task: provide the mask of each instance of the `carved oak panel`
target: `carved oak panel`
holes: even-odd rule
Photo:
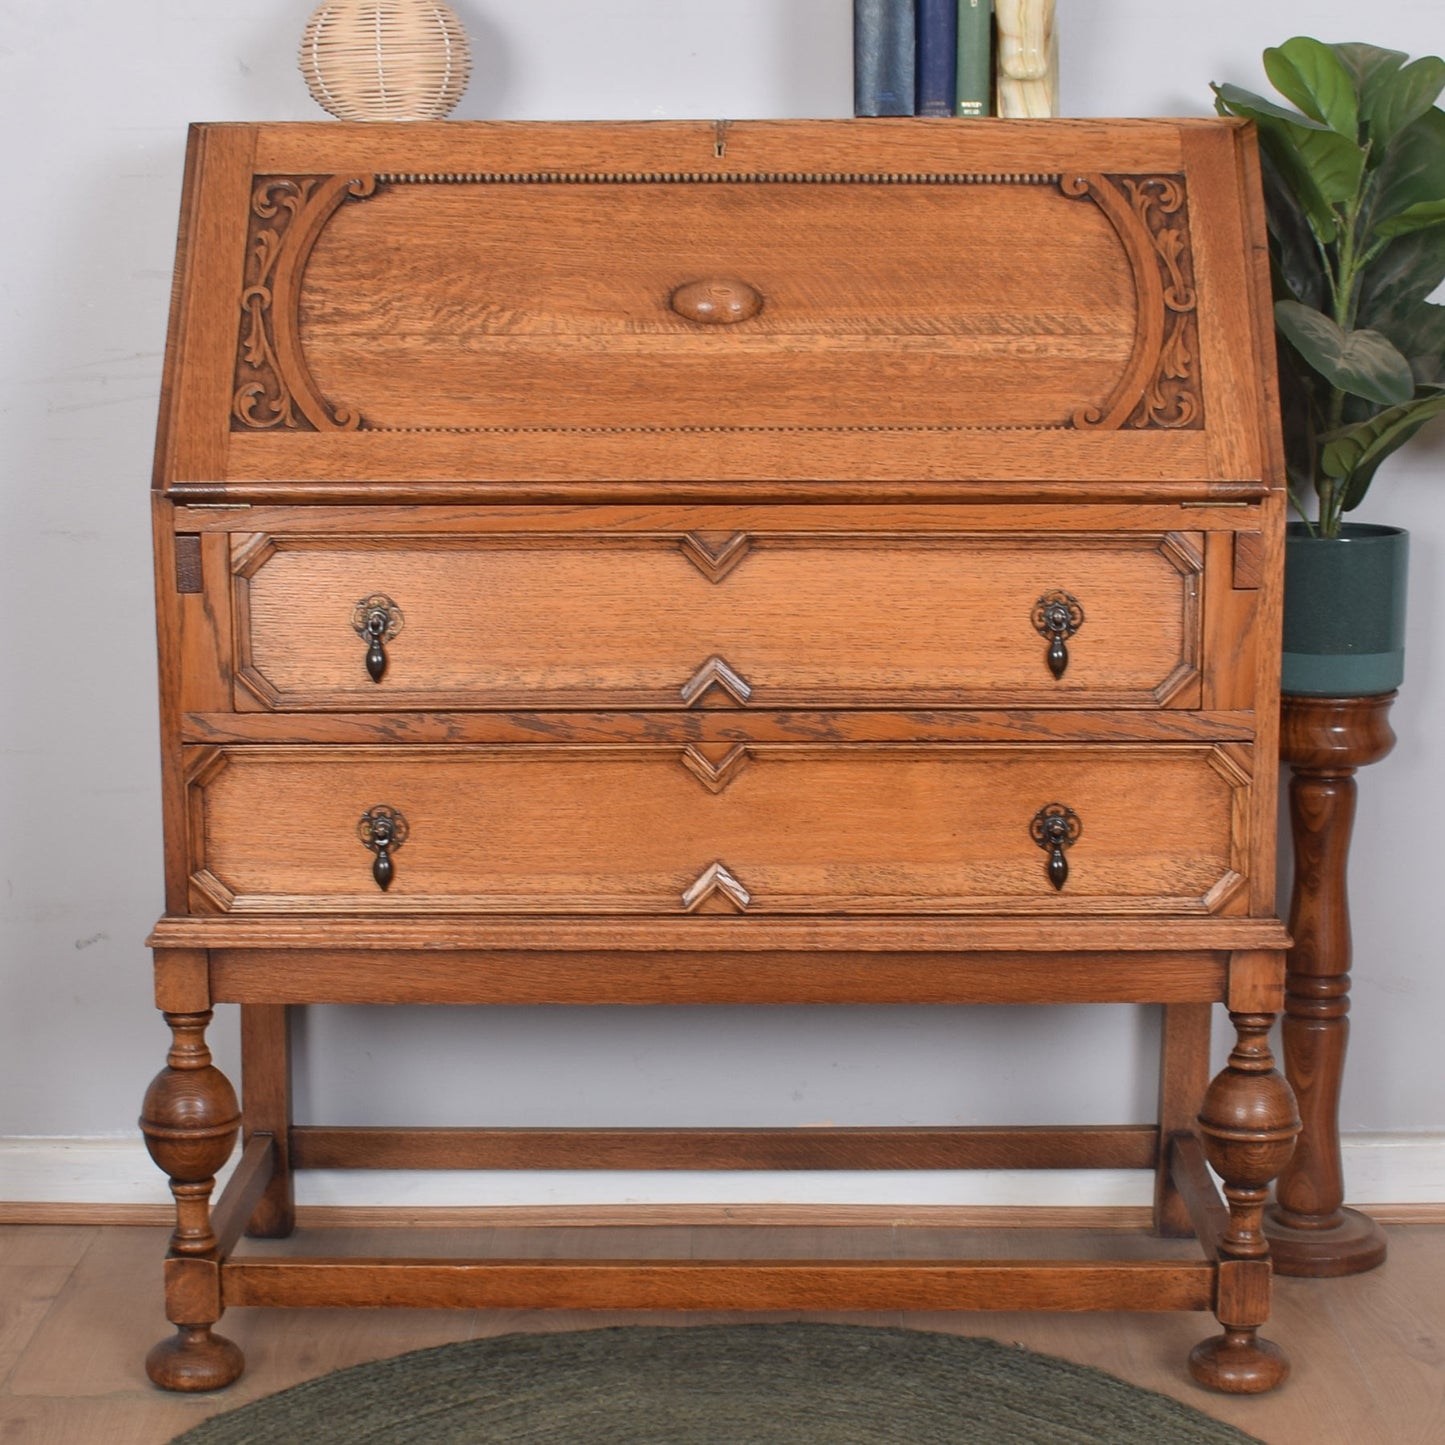
[[[591,174],[452,173],[258,177],[253,191],[232,428],[430,432],[755,430],[1199,428],[1204,422],[1184,177],[1026,174]],[[694,291],[728,300],[698,311],[684,300]],[[729,205],[719,208],[710,183],[729,183]],[[602,227],[608,247],[578,243]]]

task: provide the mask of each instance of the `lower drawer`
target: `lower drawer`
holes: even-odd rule
[[[1194,913],[1230,911],[1247,873],[1250,752],[1240,745],[916,745],[788,743],[705,748],[647,744],[432,747],[212,747],[191,749],[188,778],[193,906],[204,910],[656,914],[720,911],[750,913]]]

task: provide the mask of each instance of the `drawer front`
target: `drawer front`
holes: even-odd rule
[[[1198,533],[999,536],[780,535],[720,532],[639,536],[530,534],[440,538],[241,537],[233,552],[238,707],[283,710],[369,710],[608,707],[1039,706],[1198,706],[1202,545]]]
[[[192,749],[189,780],[193,904],[203,910],[650,914],[698,912],[883,914],[1229,912],[1242,907],[1248,848],[1250,750],[1236,745],[936,746],[763,744],[717,748],[616,744],[433,748],[232,747]]]

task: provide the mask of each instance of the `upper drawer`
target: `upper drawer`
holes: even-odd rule
[[[193,144],[159,472],[162,484],[251,485],[270,494],[306,483],[517,487],[524,483],[908,480],[950,487],[982,481],[1262,486],[1268,457],[1260,416],[1264,255],[1245,131],[1229,122],[864,123],[829,122],[711,124],[201,127]]]
[[[460,537],[238,537],[234,545],[237,705],[285,710],[941,706],[1198,707],[1202,539],[1195,533],[1021,536],[754,535],[735,533],[634,535],[541,533]]]

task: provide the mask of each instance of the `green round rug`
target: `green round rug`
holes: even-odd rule
[[[1100,1371],[988,1340],[909,1330],[818,1324],[754,1324],[688,1327],[617,1327],[556,1334],[517,1334],[460,1342],[342,1370],[216,1417],[175,1438],[173,1445],[567,1445],[991,1445],[1256,1445],[1252,1438],[1168,1397],[1135,1387]]]

